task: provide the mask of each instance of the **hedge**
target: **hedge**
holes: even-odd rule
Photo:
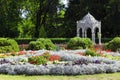
[[[19,44],[27,44],[31,41],[36,41],[38,39],[36,38],[14,38],[18,43]],[[69,38],[46,38],[49,39],[54,43],[57,44],[63,43],[66,43],[71,39]]]
[[[27,44],[31,41],[36,41],[38,39],[36,38],[14,38],[17,42],[19,44]],[[47,38],[49,39],[55,44],[61,44],[62,43],[63,44],[68,42],[71,38]],[[114,38],[103,38],[101,39],[102,43],[104,43],[108,42]],[[96,38],[96,42],[98,43],[98,38]]]

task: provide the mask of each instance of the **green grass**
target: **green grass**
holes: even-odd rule
[[[70,76],[54,76],[46,75],[36,76],[32,76],[18,75],[5,75],[1,74],[0,76],[0,80],[120,80],[120,73],[114,73],[110,74],[102,74],[88,75],[84,75]]]

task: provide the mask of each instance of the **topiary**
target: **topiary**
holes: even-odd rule
[[[28,49],[35,50],[44,49],[51,50],[55,50],[56,48],[56,47],[52,42],[50,39],[40,38],[35,41],[31,41],[29,44]]]
[[[46,49],[43,43],[38,41],[31,41],[29,44],[28,49],[34,50],[45,49]]]
[[[14,51],[15,52],[19,51],[19,48],[17,42],[15,40],[6,38],[0,38],[0,53],[13,52]]]
[[[75,38],[71,38],[67,45],[68,48],[73,49],[79,49],[83,48],[84,49],[92,45],[92,41],[88,38],[86,38],[74,37]]]
[[[56,47],[50,39],[40,38],[36,40],[42,42],[47,50],[55,50],[56,48]]]
[[[115,38],[108,42],[105,46],[106,49],[109,49],[113,51],[119,51],[120,47],[120,37],[115,37]]]

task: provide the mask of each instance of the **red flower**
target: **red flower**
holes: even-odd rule
[[[59,60],[61,59],[61,57],[57,55],[50,55],[50,60],[49,58],[50,61]]]

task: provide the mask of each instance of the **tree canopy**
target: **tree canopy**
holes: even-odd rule
[[[11,37],[30,38],[37,37],[35,38],[42,37],[72,37],[76,36],[76,21],[77,21],[83,18],[88,12],[92,14],[97,20],[101,21],[102,25],[102,37],[111,37],[120,36],[120,0],[69,0],[68,6],[66,7],[62,2],[61,4],[61,0],[0,0],[0,31],[0,37]]]

